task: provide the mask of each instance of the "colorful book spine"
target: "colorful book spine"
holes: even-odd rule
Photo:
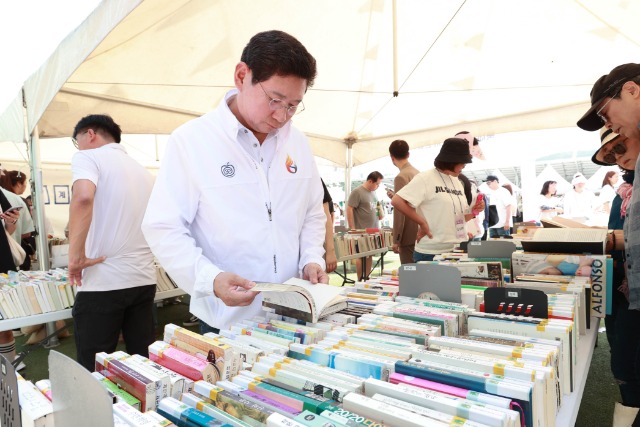
[[[139,362],[151,370],[157,372],[158,375],[163,375],[168,377],[170,386],[169,393],[170,397],[179,398],[182,393],[190,391],[193,386],[193,380],[187,378],[174,371],[154,362],[146,357],[139,355],[131,355],[129,359]]]
[[[119,360],[112,360],[104,353],[98,353],[96,356],[96,367],[101,366],[97,371],[102,374],[108,379],[121,387],[141,401],[141,410],[155,409],[156,387],[155,383],[129,367],[125,365]]]
[[[149,346],[149,358],[153,361],[195,381],[203,380],[214,383],[219,379],[215,368],[207,362],[199,358],[177,349],[162,341],[157,341]]]
[[[123,401],[136,409],[140,411],[141,409],[141,404],[140,400],[124,390],[123,388],[118,387],[118,385],[108,379],[98,372],[93,372],[92,374],[100,383],[107,391],[113,399],[113,404],[119,401]]]
[[[435,427],[450,427],[449,425],[423,416],[387,403],[375,400],[366,396],[351,393],[345,397],[343,404],[344,409],[357,413],[366,414],[381,423],[395,426],[412,427],[422,427],[426,426]]]
[[[396,372],[390,376],[390,383],[397,384],[406,384],[451,395],[500,407],[509,408],[512,400],[489,394],[470,390],[420,378],[402,374]]]
[[[223,426],[227,424],[196,409],[190,407],[184,403],[171,397],[169,397],[162,400],[158,409],[158,412],[162,415],[166,414],[173,418],[181,421],[185,423],[189,422],[193,424],[193,425],[206,427]]]
[[[295,409],[299,412],[306,410],[316,413],[322,412],[326,407],[337,402],[334,401],[321,401],[300,395],[296,393],[268,384],[261,382],[256,381],[249,383],[248,390],[260,394],[289,406]]]
[[[236,374],[241,369],[239,357],[229,345],[214,340],[173,324],[167,324],[165,327],[165,335],[169,335],[174,338],[178,339],[204,351],[209,361],[217,366],[221,373],[221,379],[229,379]]]
[[[50,380],[46,379],[36,381],[35,385],[41,392],[49,401],[52,401],[51,384]]]
[[[255,402],[260,403],[271,408],[276,412],[289,417],[293,417],[299,414],[301,411],[291,407],[276,400],[270,398],[266,396],[255,392],[250,390],[245,390],[240,393],[243,397]]]
[[[183,393],[183,394],[180,400],[190,406],[227,423],[233,427],[249,427],[252,425],[245,422],[206,401],[202,398],[191,393]]]
[[[380,394],[376,394],[371,397],[375,400],[389,404],[435,420],[446,423],[446,425],[460,427],[484,427],[485,425],[459,417],[446,414],[439,411],[433,410],[398,399]]]

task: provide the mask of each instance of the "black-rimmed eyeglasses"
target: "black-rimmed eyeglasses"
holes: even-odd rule
[[[258,83],[269,100],[269,106],[272,111],[286,110],[286,114],[290,117],[296,114],[298,114],[304,111],[305,107],[301,100],[299,104],[295,105],[288,106],[286,102],[282,100],[271,97],[266,91],[260,82]]]

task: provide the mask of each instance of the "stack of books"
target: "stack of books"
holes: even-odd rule
[[[16,318],[62,310],[72,307],[75,300],[75,288],[69,284],[66,271],[57,269],[46,272],[40,271],[32,271],[10,272],[9,275],[0,274],[0,316],[4,319]]]
[[[579,280],[586,287],[587,303],[590,307],[590,316],[603,318],[607,314],[611,314],[613,271],[613,260],[607,255],[578,255],[551,253],[521,253],[515,252],[512,256],[512,274],[517,280],[538,281],[542,280],[544,276],[549,276],[547,282],[555,281],[559,283],[575,283]],[[567,276],[564,280],[556,276]],[[575,276],[583,278],[578,280]]]

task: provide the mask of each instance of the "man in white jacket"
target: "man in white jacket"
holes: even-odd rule
[[[303,96],[316,77],[316,61],[298,40],[280,30],[255,34],[244,49],[234,72],[235,89],[228,92],[215,110],[183,125],[172,133],[147,209],[142,228],[150,247],[170,276],[191,295],[190,311],[201,320],[201,332],[226,329],[235,322],[261,313],[262,296],[249,291],[257,281],[280,283],[292,277],[302,277],[314,283],[328,283],[323,257],[324,251],[325,217],[322,205],[323,193],[318,171],[306,137],[290,124],[292,116],[304,110]]]

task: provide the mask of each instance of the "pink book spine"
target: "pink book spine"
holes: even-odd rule
[[[186,377],[194,381],[202,380],[204,367],[202,364],[207,365],[207,363],[195,357],[179,351],[178,349],[168,348],[162,352],[161,356],[151,353],[149,354],[149,358],[153,361]]]
[[[468,394],[469,390],[453,386],[443,384],[398,373],[392,373],[389,378],[389,382],[395,384],[407,384],[426,389],[439,392],[457,397],[466,398]]]

